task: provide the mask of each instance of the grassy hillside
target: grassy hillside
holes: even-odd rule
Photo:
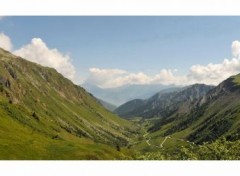
[[[69,80],[65,78],[55,70],[51,68],[44,67],[15,56],[8,52],[0,49],[0,119],[1,123],[0,140],[0,159],[111,159],[124,158],[124,153],[116,150],[116,147],[123,147],[127,145],[134,134],[136,130],[128,121],[121,119],[107,110],[93,97],[80,87],[74,84]]]
[[[239,159],[240,126],[240,78],[240,73],[239,75],[233,76],[219,84],[218,86],[212,89],[205,95],[195,100],[187,109],[183,114],[176,112],[171,116],[167,116],[158,120],[144,119],[138,119],[139,123],[145,128],[145,135],[134,147],[138,152],[137,158],[142,159],[201,159],[199,160],[210,159],[214,160],[223,159]],[[187,105],[186,102],[182,102],[182,105]]]
[[[165,137],[170,136],[180,140],[193,142],[196,144],[202,144],[205,142],[213,142],[218,139],[222,137],[226,137],[226,139],[232,141],[240,139],[240,130],[239,126],[240,122],[240,100],[239,102],[240,94],[240,75],[236,75],[224,81],[216,87],[211,90],[204,96],[197,100],[189,111],[185,114],[180,115],[176,118],[170,118],[162,119],[158,122],[153,124],[150,130],[150,135],[153,141],[158,141]]]

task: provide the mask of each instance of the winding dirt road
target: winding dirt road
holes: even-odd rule
[[[168,138],[172,138],[169,136],[165,137],[165,138],[161,144],[160,143],[160,148],[162,148],[164,143],[165,143]]]
[[[163,148],[163,144],[168,140],[166,139],[172,139],[180,141],[189,143],[194,144],[196,143],[188,141],[187,141],[183,139],[171,137],[172,136],[166,136],[160,145],[161,146],[156,145],[152,145],[150,142],[151,138],[149,137],[150,138],[146,138],[148,134],[149,136],[149,133],[148,133],[144,134],[143,136],[146,140],[146,144],[147,142],[148,146],[154,146],[158,148]]]

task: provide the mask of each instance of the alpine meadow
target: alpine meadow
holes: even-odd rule
[[[11,16],[0,19],[0,160],[240,160],[240,40],[240,17],[176,17],[172,16],[140,17],[94,17],[80,16],[62,17],[58,16],[18,17]],[[233,53],[230,57],[229,52],[230,48]]]

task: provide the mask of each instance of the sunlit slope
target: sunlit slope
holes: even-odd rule
[[[240,75],[236,75],[229,78],[221,83],[216,87],[211,90],[204,96],[197,101],[194,106],[190,109],[188,113],[172,121],[163,121],[157,125],[159,125],[159,129],[152,134],[154,137],[160,136],[173,136],[184,139],[192,141],[198,144],[202,144],[204,142],[211,142],[223,136],[224,136],[229,140],[236,140],[240,139],[240,79]]]
[[[110,150],[115,151],[115,146],[126,146],[134,129],[129,122],[124,120],[113,114],[100,105],[97,100],[80,87],[74,84],[69,80],[65,78],[55,70],[51,68],[44,67],[15,56],[10,53],[0,49],[0,118],[1,124],[0,139],[1,140],[0,158],[4,159],[7,158],[24,159],[32,158],[25,153],[29,151],[34,159],[49,158],[55,159],[54,152],[57,158],[71,159],[71,158],[80,159],[88,158],[87,153],[82,154],[88,150],[90,156],[94,156],[98,158],[114,158],[115,154],[111,154]],[[102,146],[102,144],[106,144],[111,147]],[[65,150],[71,152],[63,154]]]

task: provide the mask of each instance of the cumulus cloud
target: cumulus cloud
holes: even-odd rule
[[[239,73],[240,71],[240,42],[238,41],[233,41],[231,46],[233,58],[231,59],[224,59],[222,63],[217,64],[209,63],[209,64],[205,66],[201,65],[193,65],[190,69],[190,73],[187,75],[188,79],[194,82],[202,83],[211,84],[217,85],[218,84],[222,81],[231,76]]]
[[[90,76],[85,81],[100,86],[98,87],[106,88],[122,86],[128,84],[152,84],[175,85],[187,85],[197,83],[203,83],[207,84],[216,85],[222,81],[233,75],[240,73],[240,41],[232,41],[232,51],[233,59],[225,59],[220,63],[216,64],[210,63],[206,65],[194,65],[189,68],[188,74],[184,75],[179,75],[177,70],[173,69],[162,69],[158,74],[154,75],[148,75],[142,72],[136,73],[131,73],[124,70],[114,69],[104,69],[94,68],[90,69]]]
[[[14,51],[13,50],[13,45],[11,41],[10,37],[9,37],[3,33],[0,33],[0,47],[4,49],[12,52],[16,55],[20,56],[30,61],[37,63],[41,65],[50,67],[54,68],[60,73],[67,78],[75,82],[76,82],[75,73],[76,73],[75,68],[71,62],[71,57],[70,59],[69,55],[63,54],[58,50],[56,48],[52,49],[48,48],[47,44],[41,39],[39,38],[33,38],[30,43]]]
[[[97,85],[101,87],[106,87],[110,86],[111,88],[112,81],[113,81],[118,78],[126,74],[128,72],[123,70],[117,69],[105,69],[95,68],[91,68],[89,69],[90,75],[86,81],[84,82]]]
[[[12,44],[11,40],[8,36],[3,33],[0,33],[0,47],[6,50],[11,51],[12,49]]]
[[[199,65],[195,65],[190,68],[190,72],[188,76],[189,80],[192,80],[192,82],[204,83],[208,84],[212,84],[216,85],[225,79],[240,72],[240,60],[235,58],[231,59],[232,60],[225,59],[222,63],[218,64],[213,64],[211,63],[205,66]]]
[[[95,68],[91,68],[89,69],[90,75],[86,80],[85,82],[88,83],[96,85],[103,88],[110,88],[117,87],[129,84],[160,84],[167,85],[171,84],[180,85],[185,81],[185,77],[180,77],[173,74],[177,71],[176,70],[164,69],[162,70],[157,74],[153,76],[148,75],[142,72],[136,73],[132,73],[124,70],[116,69],[105,69]]]
[[[172,85],[183,85],[187,84],[187,80],[185,76],[182,76],[176,75],[178,71],[175,68],[174,70],[170,69],[162,69],[159,73],[154,76],[153,77],[151,81],[151,84],[155,84]]]
[[[30,44],[28,44],[19,49],[14,51],[13,53],[24,58],[41,65],[50,67],[54,68],[60,73],[67,78],[74,81],[75,77],[75,67],[72,65],[70,57],[67,55],[63,54],[55,48],[54,49],[50,49],[42,39],[38,38],[33,38]]]
[[[238,41],[233,41],[232,44],[232,53],[233,57],[239,58],[240,54],[240,42]]]

